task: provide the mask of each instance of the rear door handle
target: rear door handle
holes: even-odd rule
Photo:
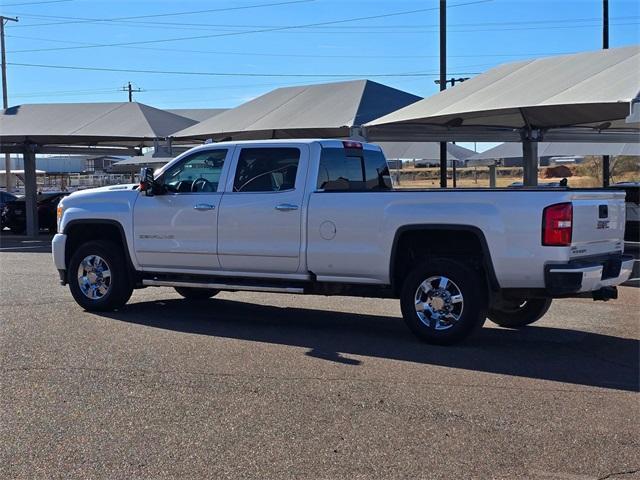
[[[215,206],[210,204],[196,204],[194,207],[195,210],[202,211],[211,210],[215,209]]]
[[[299,207],[297,205],[289,204],[280,204],[276,206],[275,209],[279,211],[289,211],[298,210]]]

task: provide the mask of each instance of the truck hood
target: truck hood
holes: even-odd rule
[[[128,201],[138,196],[137,184],[124,184],[122,185],[114,185],[77,191],[72,193],[62,200],[65,208],[73,206],[84,206],[82,205],[98,202],[114,202],[119,203],[123,201]]]

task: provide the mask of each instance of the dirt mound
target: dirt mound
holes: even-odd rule
[[[546,169],[544,174],[545,178],[564,178],[573,176],[572,170],[568,166],[562,165],[558,165],[560,166],[550,167]]]

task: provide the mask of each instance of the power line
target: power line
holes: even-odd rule
[[[254,33],[261,33],[268,32],[269,30],[232,32],[204,36],[173,38],[121,43],[104,44],[77,42],[63,42],[58,40],[40,39],[46,41],[53,41],[73,44],[79,46],[65,47],[37,48],[17,50],[12,51],[9,53],[28,53],[84,49],[99,48],[134,48],[150,50],[171,51],[193,53],[220,53],[213,51],[189,50],[185,49],[144,47],[140,45],[195,39],[230,36]],[[568,29],[585,28],[600,28],[600,25],[592,25],[556,26],[546,26],[490,29],[458,30],[454,30],[453,33],[474,33],[498,31],[502,32],[511,31],[534,30]],[[380,34],[380,32],[374,31],[359,31],[355,32],[343,31],[337,32],[322,32],[324,33],[347,34],[363,35],[364,34]],[[387,34],[392,33],[416,34],[421,33],[437,33],[437,30],[426,30],[422,31],[398,32],[391,31],[383,32]],[[624,22],[622,23],[612,23],[612,25],[619,26],[638,26],[640,23],[636,22]],[[287,32],[282,29],[276,29],[271,31],[278,33],[293,33]],[[283,56],[276,54],[263,54],[266,56]],[[305,33],[318,33],[316,32],[305,32],[297,31],[296,34]],[[405,58],[414,58],[414,56],[405,56]],[[303,28],[291,26],[286,28]],[[18,36],[11,36],[15,38],[22,38]]]
[[[399,77],[421,77],[438,76],[438,73],[415,72],[407,73],[371,74],[364,73],[350,74],[294,74],[272,73],[238,72],[211,72],[148,70],[142,69],[132,69],[101,67],[93,67],[58,65],[35,64],[8,62],[7,65],[15,66],[41,68],[56,69],[111,72],[175,75],[206,76],[233,77],[239,76],[248,77],[303,78],[377,78],[384,77],[388,78]],[[453,75],[475,75],[480,74],[477,72],[452,72]]]
[[[19,3],[13,3],[9,4],[3,3],[2,5],[3,7],[12,6],[19,6],[34,5],[41,4],[58,3],[74,1],[75,0],[44,0],[42,1],[31,2]]]
[[[88,18],[53,16],[44,15],[22,14],[18,13],[17,15],[38,18],[67,19],[71,21],[59,22],[51,24],[41,24],[40,26],[47,25],[56,25],[76,23],[92,23],[119,22],[129,20],[134,20],[146,18],[154,18],[172,16],[177,16],[228,11],[243,10],[248,9],[277,6],[293,4],[314,2],[316,0],[289,0],[275,3],[257,4],[242,6],[220,8],[192,11],[168,13],[144,15],[135,16],[119,17],[108,19]],[[71,0],[63,0],[66,1],[73,1]],[[30,25],[33,26],[38,26],[40,25]]]
[[[308,58],[355,58],[352,54],[335,55],[319,54],[314,52],[297,54],[262,52],[251,52],[204,50],[184,49],[180,49],[161,47],[130,47],[137,49],[143,49],[159,51],[172,51],[186,53],[195,53],[225,55],[242,56],[279,57]],[[449,58],[500,58],[553,55],[562,55],[576,53],[575,51],[564,51],[562,52],[535,52],[503,54],[480,54],[448,55]],[[373,59],[388,58],[396,58],[400,59],[415,58],[438,58],[438,55],[404,55],[400,54],[384,55],[370,55],[358,54],[356,58],[369,58]],[[98,45],[83,42],[35,37],[12,35],[6,35],[6,37],[21,39],[51,42],[66,44],[83,45]],[[23,51],[12,51],[9,53],[18,53]]]
[[[183,27],[192,30],[198,27],[209,27],[199,30],[207,30],[225,28],[285,28],[290,26],[284,25],[240,25],[175,22],[151,22],[110,19],[96,19],[76,17],[48,16],[44,15],[22,14],[23,17],[42,18],[55,18],[76,20],[76,23],[105,23],[136,27],[147,26],[164,29],[164,26]],[[580,18],[578,19],[559,19],[516,21],[509,21],[453,24],[449,27],[460,28],[491,26],[540,24],[547,26],[555,23],[600,22],[600,18]],[[437,24],[429,24],[425,25],[364,25],[334,26],[331,28],[346,29],[408,29],[438,28]],[[57,22],[44,24],[23,24],[14,28],[50,25],[59,25],[64,22]],[[625,17],[611,17],[611,20],[627,20],[640,17],[636,16],[629,16]],[[310,28],[324,30],[327,26],[315,26]],[[124,19],[133,17],[120,17]]]
[[[214,38],[259,33],[273,32],[287,30],[304,28],[318,26],[331,25],[366,20],[413,14],[436,10],[436,7],[396,12],[384,14],[374,15],[314,23],[252,30],[236,32],[231,32],[207,35],[201,35],[185,37],[179,37],[160,39],[131,42],[124,42],[86,46],[68,47],[61,47],[54,50],[69,50],[108,47],[136,45],[144,45],[169,42],[191,40]],[[476,0],[468,2],[451,5],[449,8],[492,2],[494,0]],[[49,51],[55,49],[46,49]]]

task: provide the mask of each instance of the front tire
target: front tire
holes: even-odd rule
[[[111,311],[124,306],[131,296],[133,290],[133,286],[127,270],[127,265],[124,253],[119,245],[109,241],[90,241],[80,246],[70,260],[67,273],[70,291],[78,304],[88,311]]]
[[[534,298],[532,299],[527,299],[508,301],[503,301],[489,309],[488,318],[493,322],[502,327],[515,329],[524,327],[533,323],[543,317],[551,306],[552,299],[548,298]]]
[[[218,294],[220,290],[214,289],[201,288],[181,287],[174,287],[177,293],[186,299],[191,300],[205,300],[210,298]]]
[[[486,317],[488,290],[483,278],[478,271],[461,262],[449,259],[435,259],[416,266],[405,279],[401,294],[401,308],[404,320],[413,333],[429,344],[448,345],[461,341],[483,325]]]

